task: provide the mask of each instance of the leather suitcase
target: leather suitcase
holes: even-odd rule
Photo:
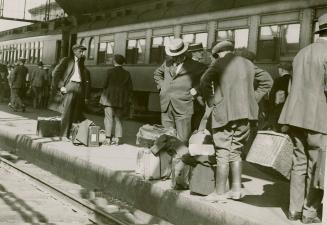
[[[37,120],[37,135],[38,135],[42,137],[53,137],[60,136],[61,120],[61,118],[59,117],[38,117]]]
[[[258,131],[257,136],[256,136],[247,156],[246,161],[258,164],[263,166],[272,168],[277,171],[285,177],[290,179],[290,174],[292,165],[293,145],[288,135],[279,133],[272,131]]]
[[[208,195],[214,191],[215,189],[215,167],[205,166],[201,164],[198,164],[194,167],[192,167],[190,175],[190,182],[189,186],[191,194]]]
[[[72,139],[75,144],[79,142],[84,145],[90,147],[95,147],[99,146],[99,134],[100,128],[99,126],[95,126],[93,122],[89,120],[84,120],[84,121],[78,124],[75,124],[75,132],[71,134],[76,136]],[[77,133],[76,131],[77,128]]]

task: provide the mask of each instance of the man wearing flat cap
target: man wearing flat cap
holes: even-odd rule
[[[162,125],[165,127],[174,127],[177,131],[177,137],[182,141],[186,143],[188,140],[191,133],[191,119],[194,112],[194,106],[193,101],[198,98],[199,91],[198,90],[200,77],[206,69],[206,65],[193,60],[189,57],[187,57],[187,52],[188,46],[181,38],[177,38],[170,41],[169,45],[166,46],[165,50],[167,55],[173,58],[164,62],[154,73],[154,79],[157,85],[158,90],[160,90],[161,115]]]
[[[205,98],[213,108],[212,111],[212,134],[216,151],[217,168],[216,169],[216,185],[215,192],[206,197],[206,200],[214,202],[219,201],[223,201],[228,198],[237,200],[243,197],[241,189],[242,162],[241,155],[243,146],[245,145],[250,133],[250,121],[254,121],[258,119],[258,103],[267,92],[271,89],[273,81],[268,73],[255,66],[252,62],[242,56],[237,56],[233,53],[234,47],[233,41],[223,40],[215,43],[211,50],[212,55],[215,60],[201,78],[201,90]],[[232,176],[231,190],[227,193],[226,184],[230,172]],[[215,92],[212,98],[212,81],[215,85]],[[253,88],[256,81],[257,89]]]
[[[318,153],[326,150],[327,124],[327,105],[326,101],[327,79],[327,13],[318,18],[319,28],[317,32],[319,36],[318,40],[299,51],[293,61],[293,70],[290,91],[283,108],[278,123],[289,126],[288,132],[294,144],[293,159],[290,184],[290,201],[288,219],[295,220],[301,219],[303,223],[317,223],[321,222],[317,214],[317,210],[321,204],[322,194],[322,190],[315,189],[313,185],[313,179],[317,163]]]
[[[89,94],[91,86],[90,79],[90,75],[88,70],[84,65],[85,58],[83,52],[87,49],[83,45],[75,44],[72,48],[74,56],[72,57],[67,57],[63,58],[60,62],[55,68],[53,72],[53,85],[52,83],[53,92],[59,91],[63,96],[63,111],[61,117],[61,136],[69,138],[69,132],[73,122],[78,122],[84,119],[83,111],[85,103],[88,101]]]

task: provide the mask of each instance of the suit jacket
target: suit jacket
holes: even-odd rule
[[[106,106],[122,108],[128,108],[131,95],[133,88],[133,86],[130,73],[127,71],[121,66],[117,66],[107,71],[107,76],[102,94],[100,100],[100,104]]]
[[[28,73],[28,69],[23,65],[18,65],[13,71],[10,78],[11,86],[11,88],[25,88],[26,84],[26,77]]]
[[[279,124],[286,124],[322,133],[327,134],[327,110],[326,97],[325,93],[327,89],[327,41],[319,38],[316,43],[311,44],[300,51],[293,60],[293,73],[290,93],[285,103],[279,119]]]
[[[193,87],[199,91],[199,81],[202,75],[207,67],[203,64],[194,60],[187,58],[184,62],[179,72],[176,75],[176,66],[173,65],[172,61],[167,61],[162,64],[154,73],[154,79],[160,92],[161,111],[166,112],[170,103],[177,113],[185,115],[189,114],[192,115],[194,111],[193,106],[193,97],[190,93],[190,91]]]
[[[30,82],[32,83],[30,83],[32,87],[43,87],[45,83],[47,74],[45,70],[41,68],[38,68],[34,69],[31,73],[30,78]]]
[[[54,69],[52,73],[53,79],[52,88],[54,92],[55,92],[61,89],[60,88],[65,86],[69,82],[71,77],[72,77],[74,70],[74,57],[64,57],[60,62]],[[89,71],[87,69],[84,65],[84,60],[80,59],[79,63],[78,63],[80,71],[81,79],[81,85],[83,94],[85,99],[88,99],[90,95],[91,84],[90,75]]]
[[[268,93],[272,86],[273,81],[269,74],[256,66],[248,60],[242,57],[230,53],[212,63],[201,79],[201,88],[206,99],[210,96],[212,80],[217,85],[215,89],[215,95],[213,100],[212,125],[213,128],[217,128],[222,127],[231,121],[242,119],[257,120],[258,118],[258,103],[265,94]],[[258,86],[256,90],[254,88],[254,82],[256,81]]]

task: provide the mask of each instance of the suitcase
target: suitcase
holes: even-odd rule
[[[212,193],[215,189],[215,167],[209,166],[205,166],[201,164],[198,164],[194,167],[192,167],[190,175],[190,182],[189,186],[191,194],[208,195]]]
[[[176,130],[173,128],[164,128],[163,126],[159,125],[151,125],[147,124],[140,127],[140,128],[136,136],[136,144],[141,147],[145,147],[149,148],[153,146],[156,139],[157,140],[161,135],[165,134],[176,137]]]
[[[42,137],[53,137],[60,136],[61,120],[61,118],[59,117],[38,117],[37,120],[37,135],[38,135]]]
[[[173,189],[178,190],[185,190],[189,188],[189,181],[190,171],[191,167],[183,162],[182,159],[178,158],[173,158],[172,163],[172,174],[171,185]]]
[[[144,179],[151,180],[165,178],[169,178],[171,174],[172,157],[168,154],[165,152],[160,153],[158,156],[153,155],[149,148],[140,148],[137,155],[137,161],[136,166],[135,173],[143,176]]]
[[[86,146],[91,147],[95,147],[99,146],[99,134],[100,128],[99,126],[95,126],[93,122],[89,120],[84,120],[84,121],[78,124],[73,124],[73,127],[71,131],[73,144],[77,144],[80,143],[85,145]]]
[[[279,133],[272,131],[258,131],[258,132],[255,138],[247,156],[246,161],[258,164],[267,167],[273,168],[285,177],[290,179],[290,174],[292,165],[293,145],[288,135]]]

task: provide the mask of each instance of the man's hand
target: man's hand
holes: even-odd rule
[[[61,87],[60,90],[60,91],[62,94],[66,94],[67,93],[67,89],[65,87]]]
[[[199,104],[204,107],[205,105],[204,101],[202,96],[197,96],[196,99]]]
[[[282,125],[281,130],[282,133],[288,133],[290,127],[287,125]]]

